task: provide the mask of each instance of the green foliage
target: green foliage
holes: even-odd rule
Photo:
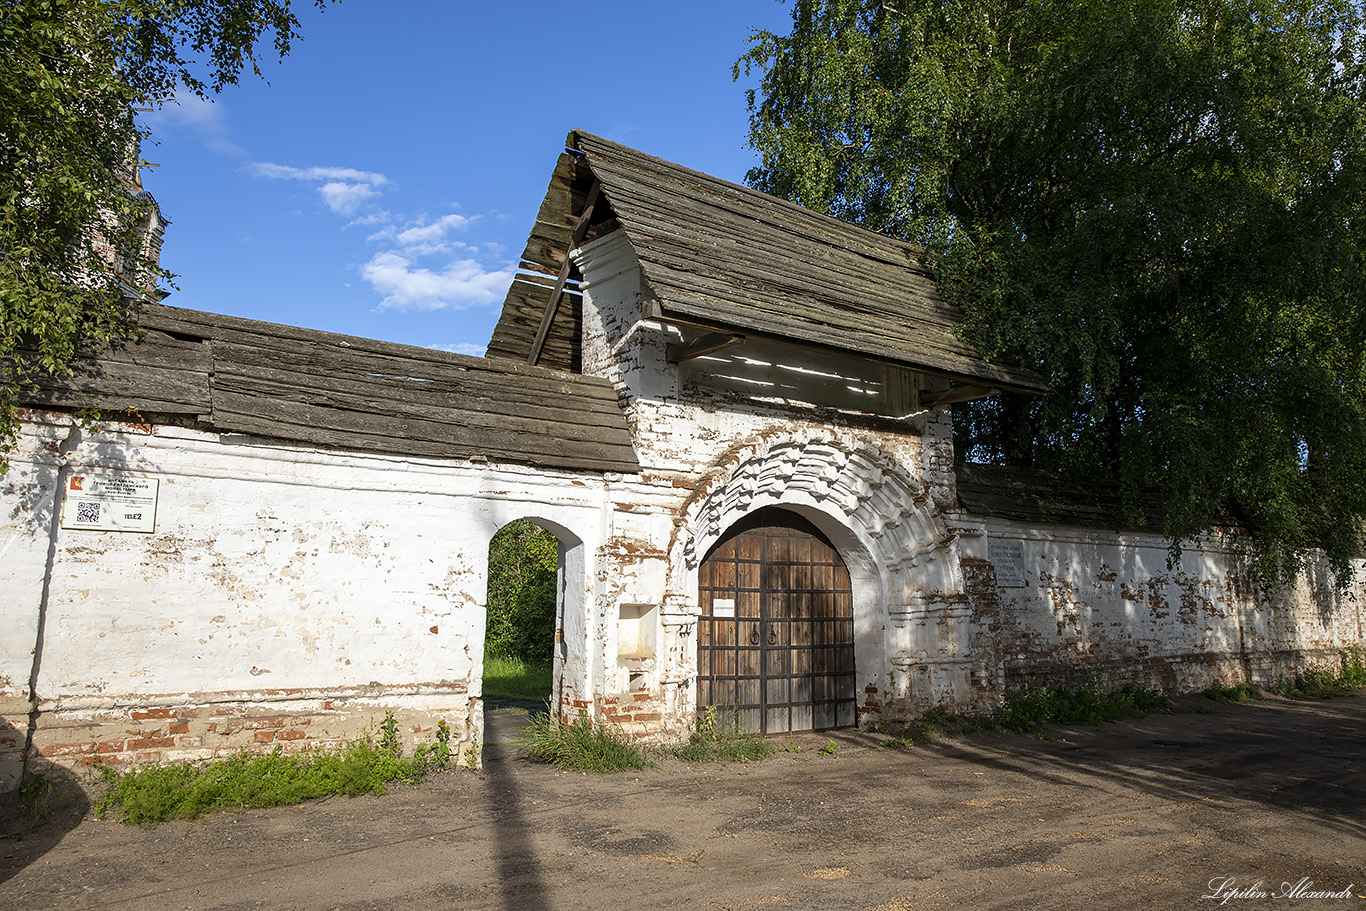
[[[1349,646],[1343,650],[1339,674],[1339,678],[1345,686],[1358,687],[1366,686],[1366,650],[1359,646]]]
[[[388,783],[398,781],[414,786],[431,773],[447,767],[452,757],[449,726],[442,719],[431,742],[420,744],[409,759],[403,757],[396,724],[390,712],[382,723],[379,743],[368,737],[339,750],[315,750],[287,756],[279,747],[267,754],[243,753],[204,764],[174,763],[121,771],[106,765],[97,767],[104,790],[93,806],[98,817],[112,815],[123,823],[152,826],[171,819],[191,819],[222,810],[289,805],[334,794],[383,794]]]
[[[1343,650],[1340,665],[1337,670],[1320,666],[1311,666],[1299,674],[1292,681],[1280,680],[1271,689],[1275,694],[1288,698],[1317,698],[1324,699],[1355,694],[1361,687],[1366,686],[1366,654],[1359,646],[1352,646]]]
[[[645,769],[650,764],[644,753],[617,730],[595,723],[583,714],[571,723],[546,714],[535,716],[519,735],[521,744],[531,759],[568,770],[601,773]]]
[[[290,11],[290,0],[19,0],[0,5],[0,470],[17,430],[16,401],[37,377],[67,374],[76,352],[124,335],[130,327],[130,307],[164,275],[139,238],[149,202],[137,196],[137,150],[144,133],[135,121],[134,109],[167,103],[181,84],[200,94],[234,83],[244,66],[259,72],[255,43],[267,32],[273,33],[273,51],[283,58],[297,36],[298,23]]]
[[[485,698],[495,698],[534,701],[544,701],[552,687],[552,669],[549,662],[529,662],[520,658],[486,654],[483,671],[483,694]]]
[[[21,779],[15,796],[19,807],[27,818],[26,832],[36,831],[50,818],[55,808],[61,801],[58,785],[48,776],[26,770]]]
[[[1050,687],[1031,687],[1007,693],[1000,714],[1000,727],[1019,733],[1034,733],[1047,724],[1099,724],[1125,719],[1143,717],[1156,711],[1169,711],[1172,703],[1163,695],[1132,682],[1116,690],[1108,690],[1093,682],[1076,688]]]
[[[486,655],[521,659],[529,664],[536,665],[546,662],[552,653],[556,624],[556,575],[559,543],[552,533],[527,520],[517,520],[507,524],[494,535],[489,547],[488,606],[485,646]],[[534,698],[545,698],[548,686]]]
[[[698,763],[717,761],[744,762],[761,761],[776,752],[776,747],[757,735],[744,730],[739,719],[738,707],[710,705],[698,718],[688,743],[671,751],[674,756],[687,762]]]
[[[1042,401],[1004,396],[956,407],[957,452],[968,459],[1053,469],[1114,484],[1122,497],[1117,523],[1134,520],[1146,491],[1156,490],[1165,507],[1165,529],[1174,545],[1230,517],[1254,529],[1263,580],[1289,577],[1307,552],[1321,547],[1344,582],[1366,517],[1366,36],[1360,3],[1352,0],[1100,0],[1093,2],[795,0],[790,34],[758,33],[736,69],[761,71],[761,89],[751,97],[751,143],[763,161],[748,177],[756,187],[930,247],[944,292],[966,312],[965,334],[988,358],[1016,360],[1044,373],[1053,389]]]
[[[834,756],[838,751],[839,747],[838,742],[832,739],[828,739],[819,749],[818,752],[822,755]]]
[[[1260,698],[1262,694],[1260,689],[1252,683],[1246,681],[1233,685],[1217,684],[1202,691],[1202,695],[1213,701],[1223,701],[1241,704],[1250,699]]]

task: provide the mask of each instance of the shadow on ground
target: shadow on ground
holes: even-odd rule
[[[44,856],[84,820],[90,809],[90,802],[85,789],[76,775],[66,769],[43,760],[30,762],[29,777],[22,789],[0,795],[0,884]]]

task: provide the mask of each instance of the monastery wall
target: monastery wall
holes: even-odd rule
[[[1169,565],[1167,541],[1159,536],[991,519],[964,523],[963,565],[971,607],[972,643],[991,700],[1029,685],[1075,685],[1093,680],[1116,686],[1133,680],[1170,693],[1199,691],[1213,685],[1249,681],[1266,688],[1313,665],[1337,668],[1342,648],[1366,643],[1366,561],[1356,560],[1354,583],[1345,591],[1336,590],[1333,575],[1324,564],[1311,565],[1292,587],[1263,591],[1251,580],[1247,539],[1241,535],[1211,536],[1184,550],[1175,565]]]
[[[603,541],[605,481],[598,477],[465,462],[342,453],[163,426],[108,424],[82,430],[66,415],[37,413],[25,422],[9,470],[0,480],[0,589],[0,786],[16,775],[32,716],[36,752],[61,762],[142,762],[213,756],[247,747],[296,749],[344,742],[370,731],[392,710],[411,744],[445,718],[465,749],[482,740],[480,701],[488,543],[497,528],[516,518],[532,518],[556,533],[562,541],[562,698],[571,702],[590,692],[590,611],[598,576],[588,568]],[[87,530],[62,522],[59,489],[99,474],[157,481],[153,532]]]

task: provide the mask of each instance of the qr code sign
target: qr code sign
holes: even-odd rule
[[[78,502],[76,505],[76,513],[75,522],[78,524],[98,524],[100,520],[101,508],[101,504],[97,502]]]

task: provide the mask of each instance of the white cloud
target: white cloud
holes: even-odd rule
[[[413,310],[463,309],[494,304],[502,299],[516,271],[511,268],[489,270],[473,259],[453,260],[437,271],[418,265],[415,257],[391,250],[376,253],[362,269],[362,275],[383,298],[378,309]]]
[[[268,179],[287,179],[316,184],[316,188],[325,204],[335,213],[343,215],[352,215],[363,202],[379,195],[379,188],[389,184],[388,178],[380,173],[340,167],[320,167],[298,168],[271,162],[253,162],[247,170],[256,176]]]
[[[310,182],[327,181],[336,181],[359,182],[376,185],[388,184],[388,180],[383,174],[348,168],[325,167],[296,168],[269,162],[255,162],[248,168],[258,176],[269,178],[292,179]]]
[[[388,227],[393,218],[392,213],[387,210],[380,210],[368,213],[350,221],[345,227],[382,225],[386,226],[386,230],[393,230]]]
[[[154,136],[191,135],[212,152],[234,157],[243,157],[248,153],[228,139],[228,129],[224,106],[211,99],[200,97],[184,88],[177,90],[173,98],[165,104],[141,115]]]
[[[396,239],[399,244],[406,247],[413,246],[433,248],[441,242],[449,232],[468,228],[472,219],[456,214],[450,214],[438,219],[430,224],[419,224],[397,233]]]
[[[332,211],[338,214],[349,215],[353,214],[362,202],[379,194],[371,185],[362,183],[344,183],[337,180],[323,184],[318,190],[324,201]]]
[[[477,357],[482,357],[486,350],[487,346],[483,344],[461,343],[453,344],[434,344],[426,346],[431,349]]]

